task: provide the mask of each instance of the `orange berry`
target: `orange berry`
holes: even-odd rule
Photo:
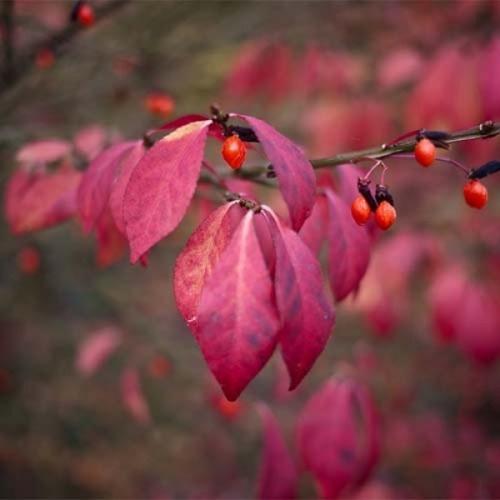
[[[93,9],[88,3],[82,2],[78,9],[77,16],[78,21],[80,25],[84,27],[88,27],[92,26],[95,22],[95,14]]]
[[[464,198],[467,204],[472,207],[479,209],[483,208],[486,204],[488,200],[488,193],[487,189],[480,181],[476,180],[469,180],[465,185],[463,190]]]
[[[436,148],[434,144],[429,139],[425,138],[419,141],[416,145],[414,150],[415,160],[419,163],[424,167],[429,167],[434,161],[436,157]]]
[[[375,215],[375,219],[377,224],[380,229],[386,230],[390,228],[393,224],[397,218],[397,214],[395,209],[390,203],[386,201],[382,201],[377,208]]]
[[[42,48],[36,53],[35,63],[38,68],[43,70],[48,69],[54,65],[55,59],[54,53],[50,49],[46,48]]]
[[[242,404],[238,401],[233,401],[235,402],[228,401],[223,395],[213,398],[213,404],[217,412],[222,416],[229,420],[232,420],[238,417],[242,411]]]
[[[359,225],[364,225],[369,219],[371,215],[371,209],[368,203],[365,198],[361,195],[356,197],[351,206],[351,213],[355,222]]]
[[[160,92],[152,92],[145,98],[145,105],[147,109],[151,114],[159,116],[165,118],[169,116],[172,112],[175,106],[174,101],[171,97],[164,93]]]
[[[22,273],[27,275],[31,275],[35,273],[39,270],[40,266],[40,254],[38,250],[33,247],[27,246],[20,250],[17,256],[17,264],[19,269]]]
[[[245,160],[246,156],[246,147],[244,142],[240,139],[238,135],[233,135],[225,139],[222,149],[222,154],[224,159],[232,169],[239,169],[243,164]]]

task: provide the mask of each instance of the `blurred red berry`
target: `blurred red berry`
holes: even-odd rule
[[[487,189],[480,181],[476,180],[470,180],[465,184],[463,192],[466,203],[470,206],[474,208],[480,209],[484,207],[488,200],[488,193]]]
[[[171,365],[169,361],[164,356],[160,355],[156,355],[150,362],[148,368],[150,375],[155,378],[165,378],[169,373],[171,369]]]
[[[245,160],[246,156],[246,147],[244,142],[236,135],[233,135],[225,139],[222,149],[222,154],[224,159],[232,169],[239,169],[243,164]]]
[[[376,222],[379,228],[386,230],[390,228],[393,224],[397,218],[397,214],[395,209],[390,203],[386,201],[382,201],[377,208],[375,215]]]
[[[147,95],[145,101],[145,105],[147,110],[153,115],[159,116],[165,118],[169,116],[173,111],[175,106],[174,101],[171,97],[164,93],[160,92],[152,92]]]
[[[351,213],[356,223],[360,225],[364,225],[369,219],[371,215],[371,209],[368,203],[365,198],[361,195],[356,197],[351,206]]]
[[[50,49],[46,48],[42,48],[36,53],[35,63],[38,68],[43,70],[48,69],[53,66],[55,62],[55,58],[54,54]]]
[[[30,275],[35,273],[39,270],[40,266],[40,253],[36,248],[32,247],[25,247],[19,251],[17,257],[17,261],[18,267],[23,274]]]
[[[414,152],[416,161],[424,167],[429,167],[434,161],[436,157],[436,148],[434,144],[428,138],[421,139],[416,145]]]
[[[78,8],[77,17],[78,23],[83,27],[91,27],[95,22],[95,14],[92,6],[85,2],[82,2]]]
[[[242,404],[238,401],[232,402],[228,400],[222,395],[218,395],[213,397],[212,403],[216,411],[221,415],[226,418],[230,420],[237,418],[240,414],[242,410]]]

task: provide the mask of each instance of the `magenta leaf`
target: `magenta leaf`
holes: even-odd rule
[[[377,415],[373,402],[368,391],[356,381],[343,377],[337,376],[331,378],[308,402],[299,419],[297,431],[299,452],[306,468],[313,476],[322,498],[335,498],[360,486],[369,476],[378,460],[379,452],[379,427]]]
[[[122,155],[126,153],[134,144],[133,142],[121,142],[108,148],[101,153],[92,161],[82,177],[82,181],[78,190],[78,205],[80,217],[82,221],[85,233],[92,230],[108,204],[112,184],[116,175],[118,163]]]
[[[131,249],[131,262],[136,263],[142,255],[176,228],[182,219],[189,205],[195,190],[201,167],[207,134],[211,121],[200,121],[188,124],[174,131],[156,143],[142,158],[134,169],[125,192],[123,211],[127,235]]]
[[[236,228],[244,215],[244,211],[235,201],[218,208],[205,219],[191,236],[182,252],[177,258],[174,271],[174,294],[178,308],[190,328],[195,332],[197,321],[197,311],[202,291],[215,266],[229,243]]]
[[[85,157],[88,161],[92,161],[105,147],[108,135],[106,131],[101,125],[96,124],[94,125],[90,125],[82,129],[76,133],[73,139],[73,143],[76,150],[80,154]]]
[[[329,214],[328,241],[329,246],[328,255],[330,285],[337,301],[341,301],[358,288],[361,280],[365,274],[369,263],[370,255],[370,242],[366,230],[355,223],[352,218],[348,205],[336,194],[330,190],[325,190]]]
[[[264,446],[259,475],[257,499],[293,499],[297,497],[298,475],[297,468],[284,439],[277,420],[266,404],[259,404],[258,409],[262,420],[263,430]]]
[[[328,223],[328,214],[326,202],[323,196],[317,197],[310,217],[306,220],[299,233],[303,241],[307,245],[314,255],[318,255],[326,238]]]
[[[314,205],[315,193],[316,188],[314,171],[310,163],[300,148],[286,137],[265,122],[253,117],[244,115],[233,115],[245,120],[254,131],[265,153],[272,165],[276,174],[281,192],[288,207],[293,229],[298,231],[310,215]]]
[[[277,218],[269,209],[265,208],[266,217],[268,216],[276,252],[275,289],[276,300],[282,326],[280,336],[282,354],[290,376],[290,390],[294,389],[310,370],[325,347],[335,321],[335,314],[325,295],[319,263],[306,245],[295,232],[281,224]]]
[[[117,166],[116,176],[111,187],[111,193],[109,199],[109,206],[116,226],[121,233],[125,235],[126,231],[123,213],[123,203],[126,189],[131,176],[134,169],[146,152],[143,141],[137,141],[134,145],[123,154],[120,159]]]
[[[254,226],[254,213],[250,210],[244,217],[230,242],[206,283],[201,296],[198,311],[198,326],[197,339],[207,363],[222,389],[227,399],[231,401],[236,400],[242,391],[264,366],[274,351],[278,337],[279,323],[273,301],[273,292],[271,279],[262,253]]]
[[[13,233],[17,234],[44,229],[65,221],[76,213],[76,195],[81,176],[79,172],[68,166],[64,165],[54,171],[37,170],[29,172],[22,168],[17,170],[10,179],[6,187],[5,200],[5,206],[6,218]]]
[[[37,165],[51,163],[62,159],[70,154],[72,146],[66,141],[55,139],[49,139],[29,143],[22,147],[16,154],[16,161],[25,165]]]

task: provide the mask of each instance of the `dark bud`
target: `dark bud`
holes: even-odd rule
[[[150,149],[155,143],[154,139],[150,136],[148,134],[144,134],[143,137],[143,144],[145,148],[146,149]]]
[[[229,125],[226,132],[229,135],[237,134],[243,142],[252,142],[257,143],[259,141],[253,130],[249,127]]]
[[[79,1],[75,2],[71,10],[70,15],[70,22],[77,22],[78,20],[78,15],[81,8],[85,2],[84,0],[77,0]]]
[[[448,132],[440,131],[429,131],[424,129],[420,129],[416,136],[416,140],[417,142],[424,138],[431,140],[435,146],[444,149],[448,149],[451,147],[445,141],[451,137]]]
[[[495,161],[490,161],[475,169],[472,169],[468,175],[469,179],[480,179],[488,176],[499,171],[500,171],[500,161],[494,160]]]
[[[370,181],[364,179],[358,178],[358,190],[359,192],[367,202],[373,212],[375,212],[377,208],[378,204],[372,194],[370,190]]]
[[[394,206],[394,200],[392,196],[389,192],[387,187],[385,185],[377,184],[376,187],[375,197],[378,204],[379,204],[383,201],[386,201],[393,206]]]
[[[276,178],[276,173],[273,166],[271,165],[270,165],[267,167],[266,178]]]

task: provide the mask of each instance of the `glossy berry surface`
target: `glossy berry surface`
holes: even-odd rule
[[[434,144],[428,138],[421,139],[416,145],[414,152],[415,158],[418,163],[424,167],[429,167],[434,161],[436,157],[436,148]]]
[[[382,201],[377,208],[375,215],[375,219],[377,224],[380,229],[385,230],[389,229],[394,223],[397,217],[396,209],[387,201]]]
[[[365,198],[361,195],[356,197],[351,206],[351,213],[353,218],[358,225],[364,225],[369,219],[371,215],[371,210],[369,205]]]
[[[80,25],[84,27],[89,27],[93,25],[95,21],[95,14],[93,9],[90,5],[86,3],[82,3],[78,9],[77,18]]]
[[[486,187],[480,181],[476,180],[470,180],[465,184],[463,192],[466,203],[470,206],[474,208],[480,209],[484,207],[488,200],[488,192]]]
[[[243,164],[245,160],[246,156],[246,147],[244,142],[236,135],[233,135],[225,139],[222,149],[222,155],[224,159],[232,169],[239,169]]]

